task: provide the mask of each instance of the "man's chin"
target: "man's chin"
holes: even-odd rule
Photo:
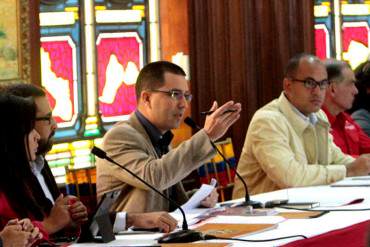
[[[53,144],[54,143],[50,141],[46,143],[44,142],[39,142],[38,152],[37,150],[36,155],[40,155],[44,156],[45,155],[52,149]]]
[[[321,109],[322,105],[323,104],[318,104],[314,106],[313,106],[311,110],[311,113],[315,113],[319,111]]]
[[[36,155],[38,156],[42,155],[40,156],[45,156],[47,153],[48,152],[51,150],[39,150],[41,151],[37,151]]]
[[[179,128],[179,127],[181,123],[181,121],[177,121],[179,122],[174,123],[171,129],[175,129]]]

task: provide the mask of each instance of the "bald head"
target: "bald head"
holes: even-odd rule
[[[323,62],[316,57],[310,54],[299,54],[290,59],[286,69],[283,85],[285,95],[292,105],[296,107],[301,113],[307,116],[312,113],[317,112],[321,107],[323,103],[325,95],[325,90],[327,86],[327,73]]]
[[[305,53],[301,53],[294,56],[289,60],[287,65],[285,69],[285,74],[284,74],[286,78],[295,78],[297,74],[297,73],[300,68],[302,64],[306,66],[306,65],[311,64],[320,64],[323,66],[324,66],[323,62],[318,58],[315,56],[311,54]]]

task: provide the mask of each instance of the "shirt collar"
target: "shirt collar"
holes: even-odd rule
[[[42,155],[38,155],[35,160],[30,162],[31,169],[34,174],[38,173],[42,173],[41,172],[44,166],[45,162],[44,157]]]
[[[139,121],[144,127],[150,138],[152,143],[156,145],[168,146],[171,142],[173,138],[173,134],[170,130],[166,132],[162,135],[158,128],[151,123],[139,110],[136,110],[135,113]]]
[[[316,115],[317,114],[311,113],[307,116],[305,115],[301,112],[292,104],[291,103],[284,94],[284,96],[289,104],[292,110],[302,119],[307,123],[309,123],[313,125],[314,127],[318,121],[318,119]]]

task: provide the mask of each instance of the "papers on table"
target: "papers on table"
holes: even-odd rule
[[[264,217],[258,216],[218,216],[216,217],[211,219],[206,222],[209,223],[223,223],[228,222],[226,223],[245,224],[277,224],[282,222],[286,220],[284,217],[280,216],[262,216]]]
[[[117,246],[117,247],[128,246],[142,246],[140,247],[149,246],[159,246],[157,240],[158,238],[163,236],[163,233],[152,233],[150,234],[141,234],[139,238],[138,235],[133,234],[131,235],[127,234],[123,235],[116,235],[116,240],[114,240],[108,243],[92,243],[94,242],[88,243],[73,243],[67,246],[76,247],[93,247],[108,246],[112,247]]]
[[[219,210],[225,210],[222,208],[200,208],[196,209],[190,210],[185,211],[186,219],[189,227],[190,226],[194,225],[202,221],[212,217],[215,212]],[[183,222],[183,217],[180,211],[176,209],[176,211],[170,213],[170,215],[178,221],[178,227],[181,227]]]
[[[309,209],[314,208],[320,206],[320,203],[318,202],[289,202],[281,206],[283,206],[283,207],[299,209]]]
[[[193,226],[201,222],[214,223],[224,223],[226,219],[230,219],[226,222],[231,223],[238,223],[271,224],[275,224],[281,222],[285,220],[285,218],[278,216],[246,216],[234,215],[236,216],[230,215],[221,215],[229,209],[219,207],[221,208],[201,209],[195,209],[185,212],[187,221],[189,226]],[[183,218],[180,212],[177,210],[169,214],[178,221],[178,227],[181,227]]]
[[[370,176],[361,176],[357,177],[349,177],[331,184],[332,187],[370,187]]]

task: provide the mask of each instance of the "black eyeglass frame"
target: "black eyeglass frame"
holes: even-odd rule
[[[317,81],[312,78],[307,78],[303,80],[295,78],[289,78],[290,80],[299,82],[303,83],[305,88],[309,89],[313,89],[317,87],[318,85],[321,90],[325,89],[330,85],[330,81],[326,79],[325,79],[321,81]]]
[[[46,116],[42,117],[37,117],[36,116],[35,121],[48,121],[49,126],[50,125],[53,119],[53,117],[51,116]]]

